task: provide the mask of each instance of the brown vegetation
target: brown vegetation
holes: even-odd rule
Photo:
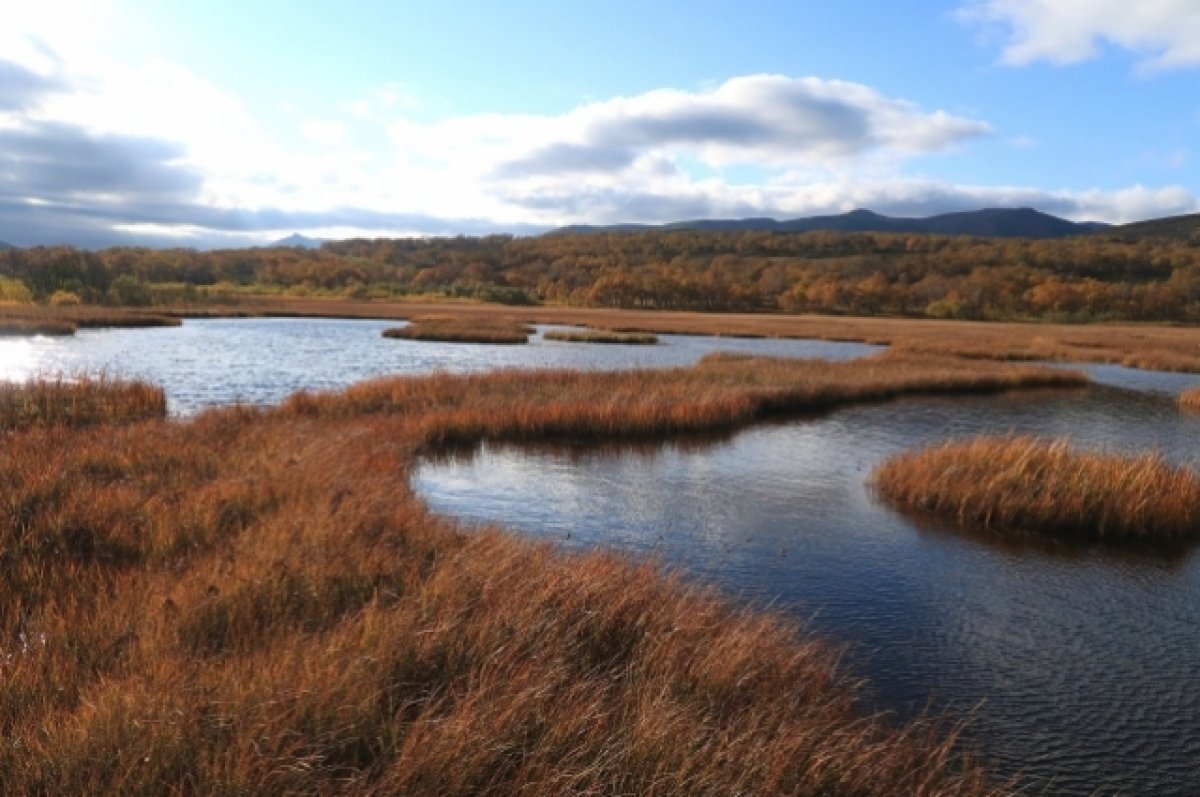
[[[71,335],[81,328],[118,327],[123,328],[179,326],[182,322],[174,317],[128,309],[94,307],[66,304],[43,305],[21,304],[17,305],[0,305],[0,335]]]
[[[605,344],[636,345],[650,345],[658,343],[658,337],[652,333],[598,329],[587,329],[585,330],[554,330],[548,331],[542,336],[548,340],[570,342]]]
[[[337,394],[300,394],[276,410],[214,410],[186,423],[159,421],[84,429],[37,426],[9,433],[0,452],[0,595],[0,766],[6,794],[317,793],[372,794],[991,794],[1000,791],[954,749],[952,729],[924,722],[898,727],[858,709],[855,681],[836,666],[837,651],[782,619],[732,609],[724,599],[664,577],[653,568],[598,554],[570,555],[490,529],[467,533],[430,514],[408,487],[408,471],[417,453],[484,436],[640,435],[737,425],[765,413],[924,391],[978,390],[1078,382],[1079,377],[1022,365],[951,362],[925,357],[885,356],[854,363],[794,362],[715,356],[696,368],[637,374],[517,373],[380,380]]]
[[[871,480],[878,493],[892,503],[950,519],[965,526],[1084,539],[1174,541],[1194,538],[1200,531],[1200,477],[1188,469],[1172,467],[1155,453],[1136,456],[1076,451],[1065,440],[1050,441],[1027,437],[985,438],[956,441],[890,458],[877,468]]]
[[[387,338],[429,341],[492,344],[526,344],[533,329],[524,323],[508,317],[470,317],[430,314],[414,317],[407,326],[385,330],[382,334]]]
[[[76,427],[129,422],[164,416],[166,412],[166,399],[162,389],[140,382],[114,379],[103,376],[85,377],[75,379],[37,379],[24,382],[0,382],[0,430],[24,429],[36,426]]]
[[[1184,410],[1196,411],[1200,412],[1200,387],[1184,390],[1179,399],[1179,404]]]

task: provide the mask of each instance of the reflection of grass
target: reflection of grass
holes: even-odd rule
[[[139,420],[166,415],[166,402],[163,390],[144,383],[117,380],[102,376],[73,379],[37,379],[22,383],[0,383],[0,429],[20,429],[35,426],[55,426],[76,427]]]
[[[408,486],[417,453],[484,437],[630,436],[733,427],[765,414],[924,391],[951,392],[1079,382],[1081,377],[1023,366],[887,356],[849,363],[714,357],[693,368],[630,374],[531,372],[379,380],[335,394],[299,394],[272,411],[238,408],[210,411],[187,423],[159,422],[81,429],[41,426],[7,434],[0,462],[0,735],[5,794],[312,793],[375,794],[977,794],[996,793],[976,765],[957,756],[947,727],[925,721],[898,727],[860,710],[856,682],[837,667],[837,650],[778,617],[738,610],[713,593],[686,586],[653,568],[602,554],[569,554],[492,529],[467,533],[430,513]]]
[[[965,525],[1075,538],[1123,540],[1177,540],[1194,537],[1200,530],[1200,478],[1190,470],[1171,467],[1158,455],[1129,456],[1075,451],[1064,441],[1047,441],[1029,437],[983,438],[952,442],[887,459],[873,474],[873,485],[884,498],[897,504],[949,518]]]
[[[442,315],[415,316],[407,327],[384,330],[383,337],[427,341],[495,344],[525,344],[533,329],[527,325],[512,318],[466,318]]]
[[[1185,390],[1179,397],[1179,403],[1182,409],[1200,412],[1200,387]]]
[[[544,338],[548,340],[571,342],[603,344],[643,345],[657,344],[658,340],[657,336],[651,333],[631,332],[619,332],[614,330],[596,329],[586,330],[552,330],[545,333]]]

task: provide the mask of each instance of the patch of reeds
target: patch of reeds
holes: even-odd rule
[[[407,326],[385,330],[382,335],[388,338],[429,341],[492,344],[507,345],[527,343],[529,335],[535,331],[526,324],[511,318],[501,317],[465,318],[447,315],[427,315],[414,317]]]
[[[1200,412],[1200,387],[1188,389],[1182,392],[1179,398],[1179,404],[1182,409]]]
[[[1136,540],[1174,542],[1195,538],[1200,532],[1200,477],[1190,469],[1173,467],[1157,454],[1127,455],[1076,450],[1064,440],[1046,440],[1030,437],[985,437],[954,441],[887,459],[872,475],[872,484],[877,493],[893,504],[946,518],[963,526],[997,529],[1019,534],[1039,534],[1090,540]]]
[[[0,336],[32,336],[36,335],[57,336],[68,336],[75,334],[76,326],[72,323],[64,320],[45,318],[0,318]]]
[[[545,332],[543,337],[547,340],[584,343],[630,345],[650,345],[658,343],[658,338],[655,334],[643,332],[623,332],[614,330],[598,329],[588,329],[586,330],[552,330]]]
[[[955,728],[932,720],[899,725],[863,710],[857,680],[838,665],[838,648],[778,616],[738,609],[727,598],[667,576],[653,566],[602,554],[570,554],[493,529],[464,531],[430,512],[409,487],[409,471],[419,453],[456,441],[495,437],[620,436],[736,426],[768,413],[918,392],[997,390],[1037,384],[1078,384],[1083,377],[1021,365],[951,361],[890,355],[849,363],[713,356],[694,368],[628,373],[521,372],[380,380],[337,393],[299,394],[277,410],[226,409],[183,422],[92,427],[37,426],[8,434],[0,459],[0,766],[6,795],[210,793],[279,794],[730,794],[991,795],[1006,791],[955,745]]]
[[[135,328],[180,326],[182,322],[179,318],[156,313],[129,309],[93,307],[74,305],[37,305],[25,304],[0,307],[0,335],[52,335],[61,336],[72,335],[80,328]]]
[[[81,427],[101,424],[122,423],[166,416],[166,397],[161,389],[143,382],[116,379],[105,376],[83,376],[74,380],[62,377],[33,379],[25,382],[0,382],[0,430],[22,429],[37,426]]]

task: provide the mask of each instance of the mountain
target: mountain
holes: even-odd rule
[[[1,241],[0,242],[0,250],[15,248],[13,246],[5,242]]]
[[[324,239],[316,239],[296,233],[268,244],[269,247],[296,247],[310,249],[314,249],[318,248],[324,243]]]
[[[624,224],[605,226],[582,225],[560,228],[557,233],[598,233],[667,230],[736,232],[740,231],[807,232],[813,231],[856,232],[918,233],[991,237],[1055,238],[1086,234],[1106,229],[1108,225],[1092,222],[1076,223],[1029,208],[988,208],[975,211],[949,213],[923,218],[889,217],[862,208],[844,214],[781,220],[762,218],[693,220],[659,225]]]
[[[1200,242],[1200,214],[1188,214],[1121,225],[1107,228],[1105,232],[1113,237],[1130,241],[1153,238]]]

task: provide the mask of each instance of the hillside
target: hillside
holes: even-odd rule
[[[781,220],[762,218],[692,220],[659,225],[622,224],[607,226],[593,226],[585,225],[566,227],[554,232],[579,234],[660,230],[671,231],[736,232],[754,231],[798,233],[820,231],[856,233],[865,232],[956,235],[984,237],[1045,239],[1082,235],[1106,229],[1107,225],[1096,223],[1076,223],[1029,208],[988,208],[975,211],[948,213],[923,218],[889,217],[862,208],[844,214]]]
[[[1200,242],[1200,213],[1143,221],[1109,228],[1106,232],[1116,238],[1129,241],[1145,239],[1166,239],[1190,242]]]
[[[286,237],[275,241],[267,245],[270,247],[298,247],[308,249],[317,249],[324,243],[324,239],[315,239],[298,233],[294,233]]]

